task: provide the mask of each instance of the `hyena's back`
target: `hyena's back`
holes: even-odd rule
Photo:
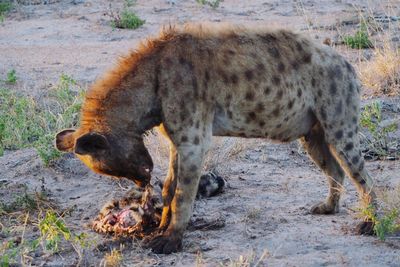
[[[201,114],[198,109],[213,113],[213,135],[252,137],[265,137],[282,141],[290,141],[305,135],[318,120],[328,128],[338,119],[348,120],[358,115],[358,91],[359,86],[352,68],[345,60],[330,48],[317,45],[297,34],[283,30],[254,32],[244,31],[234,31],[205,36],[185,33],[165,47],[161,62],[161,67],[165,74],[160,77],[160,89],[165,103],[175,103],[177,98],[186,100],[174,108],[173,114],[179,115],[181,120],[189,119],[194,125],[196,119],[187,114]],[[195,103],[201,102],[200,108]]]

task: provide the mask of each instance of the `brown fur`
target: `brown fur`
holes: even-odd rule
[[[64,131],[57,136],[57,146],[64,151],[73,150],[89,167],[98,172],[116,176],[124,176],[142,185],[148,183],[153,165],[150,157],[143,143],[143,133],[158,125],[170,141],[170,165],[163,192],[163,211],[160,227],[164,232],[150,238],[148,244],[155,252],[170,253],[181,248],[182,236],[190,217],[193,202],[195,198],[204,156],[211,141],[211,135],[267,138],[282,142],[300,139],[310,156],[328,177],[330,189],[327,200],[313,207],[313,213],[324,214],[337,212],[344,172],[354,181],[362,197],[366,197],[374,204],[373,182],[365,168],[359,145],[358,128],[360,84],[351,65],[329,47],[317,45],[303,36],[286,30],[252,29],[237,27],[217,27],[212,28],[196,25],[184,27],[167,27],[158,37],[142,43],[136,51],[121,59],[117,67],[106,74],[88,91],[82,113],[81,126],[76,132]]]

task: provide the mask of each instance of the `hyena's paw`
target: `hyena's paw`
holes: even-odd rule
[[[363,221],[358,224],[355,229],[355,233],[359,235],[375,235],[374,228],[374,223],[371,221]]]
[[[312,207],[311,209],[311,213],[314,214],[326,215],[327,214],[334,214],[339,212],[339,206],[337,205],[328,205],[328,204],[324,202],[320,202]]]
[[[161,254],[168,254],[179,251],[182,249],[182,234],[175,233],[173,232],[166,231],[163,233],[157,233],[153,235],[147,237],[143,239],[143,246],[146,248],[151,248],[154,253]]]

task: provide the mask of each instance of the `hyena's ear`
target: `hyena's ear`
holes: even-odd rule
[[[102,135],[97,133],[92,132],[84,135],[80,137],[76,140],[75,149],[74,153],[81,155],[92,155],[103,151],[108,149],[109,147],[109,143],[106,138],[106,137]]]
[[[57,132],[55,143],[56,148],[60,151],[69,152],[70,152],[73,150],[74,142],[73,133],[76,131],[73,129],[65,129],[58,133]]]

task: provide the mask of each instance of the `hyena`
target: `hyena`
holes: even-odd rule
[[[181,249],[183,234],[191,215],[203,161],[213,136],[228,136],[252,138],[263,138],[284,142],[300,139],[309,155],[328,177],[329,193],[326,200],[311,208],[313,214],[330,214],[338,212],[341,187],[346,173],[354,183],[361,197],[374,204],[373,181],[367,172],[361,152],[359,138],[360,83],[352,66],[341,56],[328,46],[319,45],[300,35],[287,30],[255,29],[216,26],[212,29],[194,25],[183,27],[169,27],[163,30],[159,37],[143,42],[138,49],[121,59],[117,67],[107,73],[88,90],[82,110],[80,127],[76,130],[68,129],[59,133],[56,138],[56,146],[63,151],[72,151],[88,166],[97,172],[113,176],[129,178],[142,187],[150,181],[153,162],[143,142],[143,134],[157,125],[170,141],[170,159],[168,172],[163,190],[163,210],[159,231],[144,241],[156,253],[170,253]],[[359,228],[361,233],[371,233],[372,222],[363,222]]]

